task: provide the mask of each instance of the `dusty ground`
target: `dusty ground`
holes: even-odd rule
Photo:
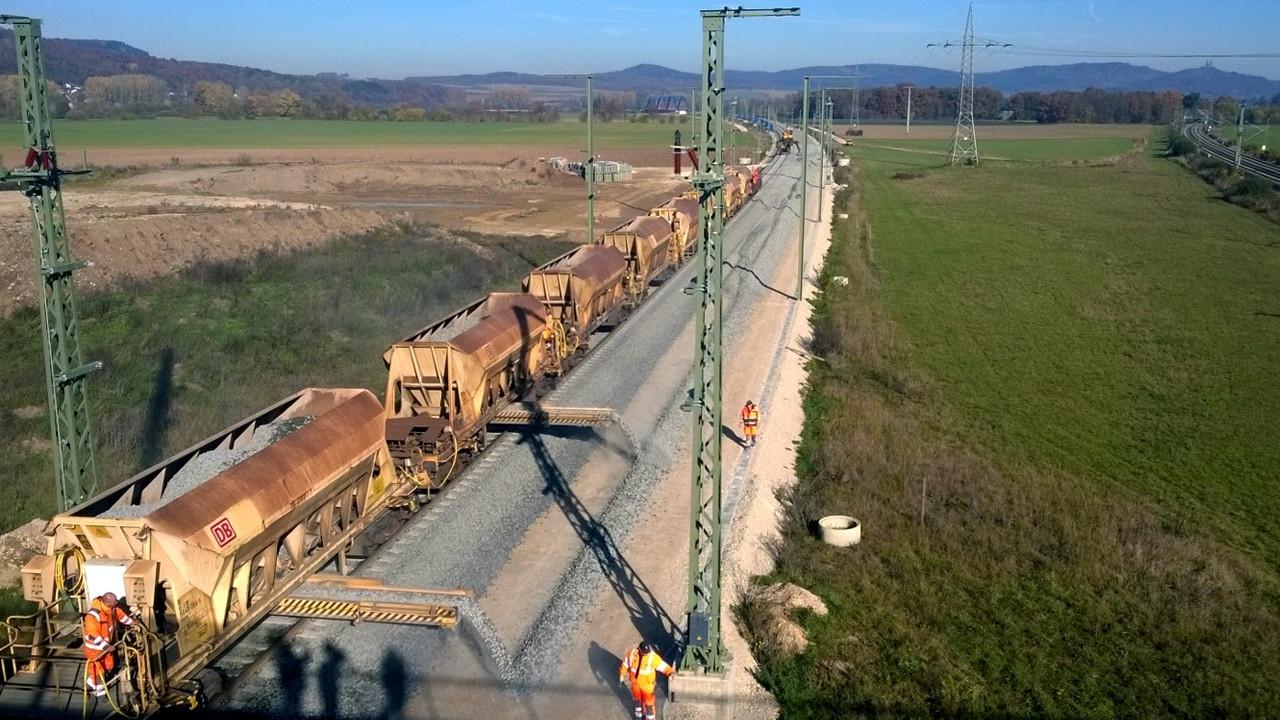
[[[1034,139],[1104,137],[1134,138],[1150,135],[1151,125],[1109,124],[1105,125],[1073,124],[1019,124],[1015,125],[978,125],[979,137],[986,139]],[[861,126],[867,139],[911,139],[915,140],[950,139],[954,131],[954,123],[912,124],[910,135],[906,134],[905,123],[865,123]],[[842,138],[848,125],[837,124],[833,130]]]
[[[551,170],[536,159],[509,158],[499,163],[471,162],[366,162],[342,161],[163,169],[121,180],[122,187],[155,192],[237,195],[407,213],[416,219],[480,232],[522,235],[585,234],[585,185],[578,177]],[[608,227],[645,211],[682,191],[688,186],[665,167],[638,167],[628,183],[597,183],[597,223]]]
[[[169,150],[163,159],[134,151],[99,151],[93,162],[132,165],[153,161],[167,165],[119,179],[65,187],[67,219],[74,255],[91,265],[76,276],[80,288],[101,289],[128,277],[148,277],[172,272],[195,262],[248,256],[264,248],[296,249],[314,246],[338,236],[361,233],[393,221],[410,220],[439,224],[450,228],[506,235],[561,235],[585,241],[585,188],[580,178],[549,170],[544,162],[502,148],[478,148],[464,159],[457,150],[324,149],[255,152],[250,165],[234,163],[226,150],[187,152],[176,166],[168,164]],[[26,200],[17,193],[0,194],[0,317],[35,300],[32,243]],[[600,232],[654,207],[688,187],[663,167],[638,167],[629,183],[597,183],[597,226]],[[224,164],[188,167],[196,158]]]
[[[539,157],[563,156],[576,160],[583,156],[583,148],[575,146],[548,146],[532,149],[522,146],[481,145],[477,146],[271,148],[252,148],[243,151],[231,148],[201,147],[181,148],[89,148],[83,150],[93,166],[169,166],[176,157],[180,165],[234,165],[246,156],[253,163],[340,163],[345,162],[378,163],[390,162],[503,164],[515,160],[535,161]],[[670,151],[664,148],[614,148],[602,147],[596,152],[599,158],[630,163],[635,166],[659,166],[670,162]],[[61,147],[60,157],[76,166],[85,155],[78,146]]]

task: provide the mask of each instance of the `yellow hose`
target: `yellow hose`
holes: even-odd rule
[[[83,588],[83,575],[84,554],[78,547],[70,546],[58,551],[55,555],[54,582],[56,589],[61,590],[65,597],[69,599],[80,594]],[[69,588],[65,585],[67,581],[66,570],[66,559],[68,555],[74,556],[77,569],[75,585]]]
[[[449,430],[453,443],[453,453],[452,462],[449,470],[439,484],[439,487],[443,487],[451,477],[458,464],[459,452],[459,448],[457,438],[451,426],[449,426]],[[483,427],[479,432],[484,432]]]

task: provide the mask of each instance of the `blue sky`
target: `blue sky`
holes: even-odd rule
[[[170,2],[61,0],[57,1],[8,0],[5,12],[43,17],[47,36],[121,40],[160,56],[248,65],[289,73],[344,72],[356,77],[397,77],[505,70],[560,73],[613,70],[644,61],[692,71],[699,55],[698,9],[714,3],[662,0],[436,2],[429,0],[342,0],[237,0]],[[979,72],[1031,64],[1060,64],[1078,59],[1029,55],[1034,48],[1151,53],[1280,52],[1280,0],[1245,0],[1229,3],[1182,0],[989,0],[975,3],[977,35],[1016,44],[1013,50],[982,53],[977,59]],[[814,64],[894,63],[953,68],[959,61],[954,51],[928,50],[926,42],[960,38],[964,25],[965,0],[792,0],[803,8],[800,18],[732,21],[730,25],[726,64],[735,69],[774,70]],[[1280,78],[1280,59],[1218,59],[1216,67]],[[1203,64],[1201,59],[1126,59],[1167,70]]]

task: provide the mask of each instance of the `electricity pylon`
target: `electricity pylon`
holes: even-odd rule
[[[961,77],[957,122],[953,135],[953,143],[949,161],[953,165],[963,162],[969,162],[975,165],[979,163],[979,157],[973,108],[974,92],[973,59],[974,48],[973,5],[969,4],[964,38],[962,42]]]
[[[690,539],[688,562],[687,629],[681,669],[721,674],[727,656],[721,635],[721,543],[722,303],[722,237],[724,221],[724,96],[724,31],[726,18],[796,16],[800,8],[751,9],[727,8],[702,11],[702,126],[698,168],[692,179],[702,205],[696,281],[700,299],[695,316],[696,336],[693,396],[689,407],[696,415],[693,425]]]
[[[86,386],[87,375],[103,366],[99,361],[85,364],[83,360],[72,273],[86,264],[72,259],[66,228],[60,181],[64,173],[58,166],[48,103],[41,45],[41,20],[0,14],[0,24],[13,26],[26,155],[23,168],[0,171],[0,181],[14,182],[29,200],[33,225],[40,298],[42,340],[58,500],[62,511],[76,505],[97,491],[98,481]]]
[[[939,43],[930,43],[925,47],[939,47],[944,48],[961,47],[961,79],[956,127],[953,136],[953,142],[949,163],[954,165],[963,162],[977,165],[979,157],[974,116],[974,49],[979,45],[985,48],[1007,48],[1013,46],[1009,43],[985,39],[975,40],[973,18],[973,6],[971,1],[968,10],[964,39],[958,43],[951,41]]]

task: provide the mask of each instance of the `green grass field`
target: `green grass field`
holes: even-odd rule
[[[1280,148],[1280,126],[1273,126],[1269,125],[1261,128],[1256,127],[1246,128],[1245,134],[1247,146],[1256,148],[1264,145],[1269,148],[1274,149]],[[1232,143],[1236,135],[1236,125],[1223,125],[1216,128],[1216,132],[1225,140]]]
[[[439,238],[438,231],[407,227],[333,242],[315,250],[200,266],[173,276],[79,298],[87,358],[103,360],[107,368],[91,378],[89,388],[102,482],[113,483],[303,387],[365,387],[381,397],[386,387],[381,353],[391,341],[489,291],[514,288],[531,267],[569,248],[567,243],[549,240],[473,238],[490,251],[483,257],[454,241]],[[0,511],[0,532],[56,510],[49,453],[38,313],[29,308],[0,321],[0,362],[5,368],[0,385],[0,487],[6,500]]]
[[[1267,478],[1280,477],[1280,449],[1270,429],[1280,418],[1280,390],[1268,379],[1280,356],[1280,334],[1272,327],[1280,306],[1268,298],[1280,297],[1280,227],[1218,200],[1212,190],[1172,164],[1145,160],[1134,168],[982,167],[966,175],[962,192],[952,171],[903,182],[891,177],[899,159],[874,150],[861,157],[871,222],[887,277],[883,300],[890,314],[909,331],[917,359],[983,437],[1029,462],[1137,489],[1166,500],[1171,508],[1209,515],[1232,542],[1280,557],[1280,498]],[[1044,157],[1031,140],[1005,149],[1009,157]],[[1087,146],[1100,156],[1111,153],[1100,143]]]
[[[1132,139],[1121,137],[1076,137],[1045,140],[982,139],[980,134],[979,147],[982,157],[989,160],[1020,162],[1051,162],[1096,160],[1122,154],[1131,147]],[[949,156],[951,140],[894,140],[870,139],[857,144],[857,153],[870,152],[887,164],[904,163],[912,165],[936,165]],[[925,155],[915,159],[914,155]]]
[[[585,142],[585,124],[575,119],[544,123],[397,122],[267,119],[239,120],[162,118],[147,120],[106,120],[56,121],[54,128],[59,145],[77,148],[271,148],[277,149],[341,147],[454,146],[557,146]],[[664,147],[670,144],[675,129],[688,136],[688,120],[676,124],[628,122],[596,123],[596,142],[602,147],[627,148]],[[4,143],[11,148],[21,144],[21,128],[16,122],[5,125]],[[738,133],[738,145],[755,144],[746,134]]]
[[[783,704],[783,717],[1276,717],[1280,699],[1280,528],[1280,449],[1273,436],[1280,419],[1280,387],[1273,382],[1280,359],[1280,226],[1216,197],[1213,189],[1175,164],[1136,151],[1109,165],[1045,164],[1045,159],[1086,161],[1116,155],[1106,142],[1027,141],[986,144],[986,153],[1012,158],[974,168],[940,168],[938,155],[889,149],[873,140],[853,151],[858,177],[841,197],[852,219],[836,222],[825,274],[851,278],[848,287],[827,285],[817,301],[813,364],[799,468],[772,580],[796,582],[821,594],[832,612],[801,619],[813,644],[799,657],[778,657],[752,600],[738,608],[739,620],[766,659],[758,676]],[[827,513],[852,513],[864,523],[864,543],[851,552],[814,541],[807,523]],[[937,151],[938,143],[891,143],[909,150]]]

